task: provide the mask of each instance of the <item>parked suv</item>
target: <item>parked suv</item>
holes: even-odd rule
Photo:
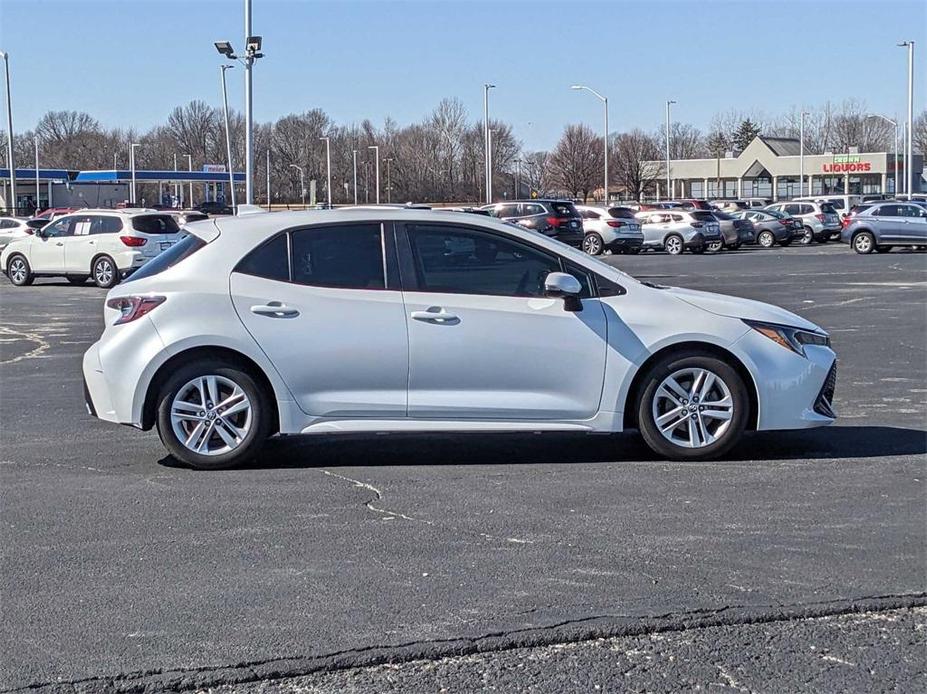
[[[489,212],[491,216],[534,230],[573,246],[580,247],[584,241],[583,220],[574,204],[569,201],[549,199],[501,202],[480,208]]]
[[[700,199],[681,199],[674,201],[678,203],[681,208],[687,211],[696,210],[706,210],[710,211],[712,208],[711,204],[706,200]]]
[[[836,209],[828,202],[807,201],[793,202],[781,202],[770,205],[766,209],[781,212],[787,215],[798,218],[803,222],[804,234],[799,242],[804,245],[810,244],[813,240],[823,243],[833,238],[839,238],[842,226]]]
[[[905,202],[890,201],[873,205],[853,215],[841,234],[841,240],[850,244],[857,253],[868,254],[874,251],[881,253],[888,252],[895,246],[927,246],[927,209],[919,205]]]
[[[698,210],[692,211],[684,211],[679,209],[656,211],[645,211],[637,213],[637,218],[641,220],[644,237],[644,248],[663,249],[671,255],[680,255],[687,249],[694,253],[702,253],[711,246],[721,247],[723,242],[718,221],[714,218],[711,212]]]
[[[16,286],[30,285],[37,276],[64,276],[74,284],[83,284],[90,276],[99,287],[108,288],[181,239],[182,233],[176,219],[170,214],[137,208],[121,210],[85,210],[59,218],[28,236],[10,242],[0,254],[0,268]]]
[[[615,253],[638,253],[644,245],[640,222],[636,219],[634,211],[624,207],[603,208],[577,205],[576,207],[583,219],[584,236],[583,250],[592,255],[600,255],[605,249]]]

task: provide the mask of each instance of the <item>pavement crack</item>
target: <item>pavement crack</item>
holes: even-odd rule
[[[405,520],[433,525],[433,521],[417,518],[379,506],[376,502],[383,502],[383,494],[379,489],[370,484],[323,469],[319,470],[324,474],[351,483],[356,487],[370,491],[374,496],[365,502],[366,508],[375,513],[385,516],[387,520],[392,520],[398,518]]]

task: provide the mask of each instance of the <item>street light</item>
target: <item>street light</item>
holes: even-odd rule
[[[496,87],[494,84],[484,83],[484,163],[485,181],[486,203],[489,204],[492,202],[492,170],[489,125],[489,90]]]
[[[380,205],[380,181],[379,158],[379,147],[374,145],[375,146],[368,146],[368,149],[373,149],[375,152],[375,176],[376,204]]]
[[[328,136],[320,138],[320,140],[325,142],[326,148],[327,183],[326,186],[327,194],[328,208],[332,209],[331,173],[330,141]]]
[[[800,196],[805,196],[804,156],[804,119],[808,112],[802,111],[800,113],[800,131],[799,135],[800,143]]]
[[[602,102],[604,107],[604,195],[605,205],[608,206],[608,195],[609,185],[608,164],[609,154],[608,137],[609,133],[608,112],[608,99],[597,91],[585,85],[572,85],[570,89],[577,90],[584,90],[590,92]]]
[[[135,153],[135,149],[141,146],[140,143],[131,143],[129,150],[129,158],[131,173],[131,180],[130,201],[134,208],[136,204],[137,197],[136,194],[136,176]]]
[[[189,206],[192,207],[194,203],[193,186],[193,180],[191,175],[189,183]],[[192,173],[193,169],[192,162],[192,154],[185,154],[188,161],[188,171]]]
[[[244,30],[246,46],[245,56],[243,60],[237,56],[230,42],[226,41],[219,41],[214,43],[217,51],[226,58],[230,60],[237,60],[245,66],[245,148],[246,204],[253,205],[253,141],[252,124],[253,120],[252,105],[252,68],[255,60],[264,57],[261,52],[262,44],[262,37],[252,35],[252,21],[251,0],[244,0]]]
[[[670,106],[677,103],[675,100],[666,100],[666,148],[665,146],[666,168],[667,194],[670,200],[674,199],[674,191],[671,190],[670,152]]]
[[[899,181],[898,158],[899,132],[899,125],[897,120],[892,119],[880,114],[871,114],[866,117],[872,119],[879,118],[893,125],[895,132],[893,144],[893,157],[894,179],[894,194],[899,195]],[[883,190],[883,194],[887,192]]]
[[[4,60],[5,68],[5,77],[7,108],[8,142],[7,160],[9,172],[11,189],[12,211],[13,215],[16,215],[17,198],[16,197],[16,181],[13,148],[13,135],[10,74],[9,67],[9,56],[8,52],[0,51],[0,56]]]
[[[912,39],[898,44],[899,47],[907,47],[908,51],[908,92],[907,125],[905,139],[905,162],[906,188],[909,201],[913,192],[913,146],[913,105],[914,83],[914,47],[915,43]]]
[[[300,175],[301,201],[304,208],[306,206],[305,197],[306,191],[305,186],[304,171],[303,167],[294,164],[290,164],[289,166],[298,170]]]
[[[390,165],[393,160],[392,156],[385,159],[386,163],[387,181],[387,202],[391,204],[391,182]]]
[[[228,103],[226,77],[226,69],[234,69],[234,65],[224,64],[220,66],[223,96],[226,146],[227,152],[227,162],[228,166],[231,203],[233,211],[236,209],[236,200],[234,182],[234,174],[230,136],[229,114]]]
[[[358,150],[354,149],[352,150],[353,166],[353,190],[354,206],[358,205],[357,180],[357,158]]]
[[[39,170],[39,139],[36,134],[34,137],[35,163],[35,185],[36,189],[35,206],[35,213],[39,212],[40,185]]]

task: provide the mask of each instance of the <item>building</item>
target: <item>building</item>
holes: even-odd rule
[[[670,160],[671,192],[666,196],[665,161],[648,162],[662,172],[662,180],[656,180],[653,192],[656,197],[719,199],[760,197],[775,200],[788,199],[802,195],[800,184],[802,165],[799,139],[757,136],[742,152],[714,158]],[[903,155],[883,152],[871,153],[829,153],[818,155],[806,153],[803,158],[803,168],[806,181],[805,194],[894,194],[896,166],[900,183],[904,181]],[[915,154],[913,158],[913,192],[922,192],[923,155]]]
[[[112,208],[131,199],[132,172],[120,170],[82,171],[51,169],[33,169],[16,168],[16,215],[27,215],[49,207],[98,207]],[[159,171],[135,170],[136,203],[148,205],[160,204],[171,207],[188,207],[199,202],[211,200],[225,201],[229,175],[223,171]],[[9,169],[0,168],[0,214],[13,214],[11,202]],[[237,172],[233,174],[236,184],[244,183],[245,174]]]

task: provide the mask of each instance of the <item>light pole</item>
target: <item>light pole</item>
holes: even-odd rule
[[[305,199],[306,191],[305,186],[304,171],[303,167],[294,164],[290,164],[290,167],[298,170],[300,177],[301,201],[304,208],[305,206]]]
[[[665,150],[666,168],[667,195],[669,199],[674,199],[674,191],[671,190],[670,152],[670,106],[677,103],[675,100],[666,100],[666,145]]]
[[[319,139],[325,142],[326,148],[326,164],[327,180],[326,184],[328,208],[332,208],[331,174],[330,140],[330,137],[326,136]]]
[[[271,157],[270,148],[266,152],[266,190],[268,211],[271,211]]]
[[[353,168],[353,192],[354,206],[358,205],[357,180],[357,158],[358,150],[354,149],[352,150]]]
[[[908,93],[907,116],[907,125],[905,139],[905,166],[906,188],[909,200],[913,192],[913,173],[912,169],[913,159],[913,112],[914,78],[914,47],[915,43],[912,39],[898,44],[901,47],[907,47],[908,51]]]
[[[218,52],[231,60],[239,60],[245,67],[244,79],[245,119],[245,182],[246,204],[253,204],[253,134],[252,130],[253,120],[252,95],[252,68],[255,60],[265,56],[261,53],[262,43],[262,37],[252,35],[252,21],[251,0],[244,0],[244,30],[246,46],[245,56],[243,60],[236,55],[229,41],[219,41],[214,44]]]
[[[130,201],[133,207],[136,205],[137,196],[136,195],[136,174],[135,153],[135,149],[141,146],[140,143],[130,143],[129,155],[131,174],[131,197]]]
[[[34,137],[35,161],[35,186],[36,190],[35,207],[35,213],[39,212],[40,185],[39,168],[39,139],[36,134]]]
[[[393,157],[388,157],[384,159],[386,163],[387,183],[387,203],[391,203],[391,161],[393,161]]]
[[[4,60],[7,109],[8,143],[7,160],[9,172],[11,189],[12,211],[13,215],[16,216],[16,205],[17,201],[16,192],[16,184],[15,167],[13,149],[13,132],[12,117],[11,94],[11,86],[9,66],[9,53],[0,51],[0,56]]]
[[[520,188],[521,166],[521,160],[517,158],[514,162],[516,166],[515,179],[515,199],[520,199]]]
[[[590,92],[602,102],[604,107],[604,200],[607,208],[608,203],[609,178],[608,171],[609,148],[608,143],[609,126],[608,117],[608,99],[597,91],[585,85],[572,85],[570,89],[579,90],[584,90]]]
[[[871,119],[876,118],[881,119],[893,125],[894,129],[893,154],[894,182],[894,194],[899,195],[899,181],[898,158],[899,132],[899,125],[897,120],[892,119],[880,114],[872,114],[866,117]],[[883,190],[883,194],[887,192]]]
[[[804,119],[807,112],[800,110],[799,138],[800,142],[800,157],[799,166],[800,170],[799,183],[799,196],[805,196],[804,158]]]
[[[231,206],[234,212],[236,205],[232,153],[230,135],[229,115],[227,91],[226,76],[226,70],[234,68],[234,65],[224,64],[220,66],[223,96],[224,110],[225,132],[227,155],[227,160],[229,175],[229,181],[231,201]]]
[[[484,83],[484,162],[485,182],[486,204],[492,203],[492,174],[491,149],[489,127],[489,90],[496,87],[494,84]]]
[[[371,146],[368,146],[368,149],[373,149],[375,153],[375,186],[376,194],[375,199],[378,206],[380,203],[380,180],[379,157],[379,147],[375,145]]]
[[[193,186],[193,181],[191,175],[189,183],[189,205],[192,207],[194,203]],[[192,155],[187,153],[186,157],[188,161],[188,170],[191,174],[193,170],[192,161]]]

